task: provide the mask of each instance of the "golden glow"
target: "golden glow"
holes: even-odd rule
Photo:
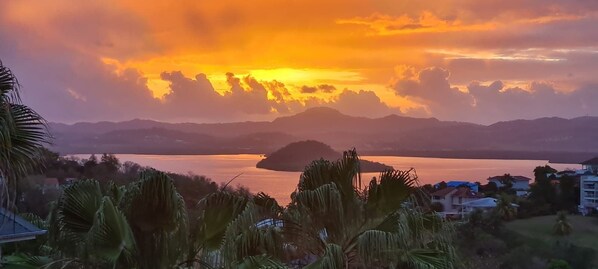
[[[361,17],[350,19],[336,20],[340,24],[351,24],[367,26],[376,32],[376,34],[383,35],[408,34],[425,33],[452,32],[459,32],[482,31],[496,29],[496,24],[491,22],[487,23],[471,24],[466,24],[459,20],[453,21],[443,20],[429,12],[423,12],[416,20],[406,15],[398,17],[394,17],[386,15],[376,14],[365,18]]]
[[[575,51],[580,48],[535,49],[523,44],[513,44],[517,49],[499,51],[491,40],[497,36],[502,38],[510,33],[535,33],[533,28],[557,22],[569,22],[597,16],[594,11],[578,12],[553,8],[534,11],[524,5],[497,13],[492,11],[500,8],[495,2],[440,0],[423,4],[418,1],[368,1],[348,0],[318,1],[314,0],[296,1],[265,0],[259,1],[159,1],[150,3],[138,0],[87,2],[76,5],[67,0],[45,1],[24,0],[7,2],[0,11],[0,19],[18,25],[17,29],[33,29],[30,35],[38,35],[43,42],[22,42],[21,47],[38,49],[68,48],[82,55],[94,57],[118,75],[130,69],[140,73],[155,98],[161,98],[170,91],[169,83],[161,79],[162,72],[180,71],[190,79],[201,73],[206,75],[218,93],[223,94],[230,90],[225,74],[231,72],[241,79],[248,76],[260,81],[277,81],[283,83],[290,94],[284,101],[304,101],[313,97],[331,101],[343,90],[371,90],[389,106],[405,109],[421,107],[417,102],[397,95],[390,87],[388,81],[396,77],[395,67],[402,66],[418,69],[437,65],[445,67],[456,60],[481,60],[486,64],[492,61],[555,63],[566,61],[561,55]],[[450,81],[463,91],[466,81],[476,80],[467,75],[475,70],[464,69],[460,74],[451,74]],[[334,85],[338,91],[323,93],[302,93],[299,89],[303,86],[314,86],[322,84]],[[75,89],[68,89],[69,94],[76,98],[82,98]],[[511,79],[511,85],[521,85],[516,74]],[[510,77],[497,75],[494,79],[508,81]],[[543,46],[543,41],[536,41],[533,46]],[[269,90],[268,99],[277,99]],[[459,4],[470,5],[463,11]]]
[[[294,84],[299,84],[307,82],[314,84],[319,83],[323,83],[332,81],[337,82],[357,82],[365,79],[357,72],[346,70],[305,69],[281,68],[277,68],[275,69],[255,69],[250,71],[249,74],[259,80],[278,80]]]

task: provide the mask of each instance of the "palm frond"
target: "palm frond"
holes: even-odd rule
[[[20,253],[2,257],[2,268],[15,269],[36,269],[41,268],[46,265],[54,261],[50,257],[42,256],[32,256]]]
[[[124,215],[113,203],[110,197],[104,197],[95,217],[93,226],[90,230],[88,236],[89,243],[92,248],[95,255],[114,263],[124,254],[126,258],[131,259],[135,246],[135,240],[131,229]]]
[[[137,262],[141,268],[162,268],[181,260],[187,247],[188,220],[184,200],[177,191],[171,179],[164,173],[153,170],[142,172],[139,181],[129,187],[123,200],[125,215],[135,237],[136,247],[138,257]]]
[[[327,244],[324,253],[319,259],[305,267],[305,269],[335,269],[346,268],[346,257],[341,246],[334,244]]]
[[[412,172],[412,170],[388,170],[381,173],[379,182],[374,179],[370,181],[367,191],[367,207],[369,215],[372,217],[384,216],[399,209],[403,204],[414,192],[417,182],[417,177]]]
[[[198,203],[201,210],[201,214],[199,218],[200,226],[198,239],[200,245],[208,251],[217,250],[222,246],[227,227],[240,213],[244,211],[248,202],[248,198],[222,191],[220,192],[213,193],[205,197]]]
[[[102,195],[99,184],[96,180],[81,180],[66,188],[64,190],[57,205],[57,221],[62,232],[70,232],[76,234],[85,234],[90,230],[93,225],[96,213],[100,206],[102,199]]]
[[[235,268],[242,269],[284,269],[288,267],[266,255],[261,255],[257,256],[249,256],[244,259],[241,263],[237,264]]]

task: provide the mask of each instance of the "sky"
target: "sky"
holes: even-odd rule
[[[128,0],[78,1],[4,0],[0,2],[0,60],[13,71],[20,81],[23,100],[50,121],[70,123],[81,121],[118,121],[139,118],[173,122],[224,122],[272,119],[300,112],[310,107],[329,106],[351,116],[381,117],[390,114],[489,124],[499,121],[557,116],[567,118],[598,115],[598,0],[429,0],[407,1],[402,0],[364,1],[360,0],[152,1]]]

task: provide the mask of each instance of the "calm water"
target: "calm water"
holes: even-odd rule
[[[288,203],[290,193],[294,191],[300,175],[300,172],[281,172],[255,168],[255,164],[262,159],[261,155],[244,154],[240,155],[147,155],[121,154],[116,156],[122,161],[132,161],[144,166],[150,166],[163,171],[182,173],[190,173],[206,176],[217,182],[226,182],[237,175],[242,174],[234,181],[233,185],[240,184],[246,186],[253,192],[263,191],[275,198],[282,204]],[[462,159],[429,158],[413,157],[375,156],[362,156],[363,159],[379,162],[392,166],[396,169],[404,169],[415,168],[422,184],[453,180],[479,181],[484,183],[488,177],[508,173],[512,175],[521,175],[533,178],[533,170],[536,166],[548,164],[548,161],[540,160],[496,160]],[[577,164],[549,164],[559,170],[567,168],[577,169],[581,166]],[[369,179],[377,173],[366,173],[363,178]],[[75,155],[81,158],[88,158],[90,155]]]

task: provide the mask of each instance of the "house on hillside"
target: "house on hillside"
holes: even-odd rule
[[[516,192],[517,196],[522,196],[527,194],[530,188],[530,184],[531,178],[530,178],[523,176],[510,176],[511,184],[512,182],[512,187]],[[498,188],[505,186],[504,182],[505,178],[504,174],[503,176],[496,176],[488,178],[488,181],[491,182],[495,183]]]
[[[476,210],[488,211],[493,209],[494,208],[498,205],[498,199],[490,197],[485,197],[487,198],[483,198],[463,203],[462,206],[462,214],[468,214]],[[511,204],[514,208],[518,208],[520,206],[519,205],[512,203]]]
[[[582,168],[587,172],[580,176],[580,199],[579,210],[582,215],[585,215],[593,213],[598,212],[598,157],[582,162]]]
[[[461,214],[462,204],[483,198],[485,196],[482,194],[474,191],[466,187],[449,187],[433,192],[431,195],[431,201],[433,204],[436,203],[442,205],[442,211],[437,212],[445,216],[450,215],[457,216]]]
[[[45,234],[47,231],[39,228],[17,215],[9,211],[4,208],[0,208],[0,244],[12,242],[22,241],[35,239],[37,236]]]

